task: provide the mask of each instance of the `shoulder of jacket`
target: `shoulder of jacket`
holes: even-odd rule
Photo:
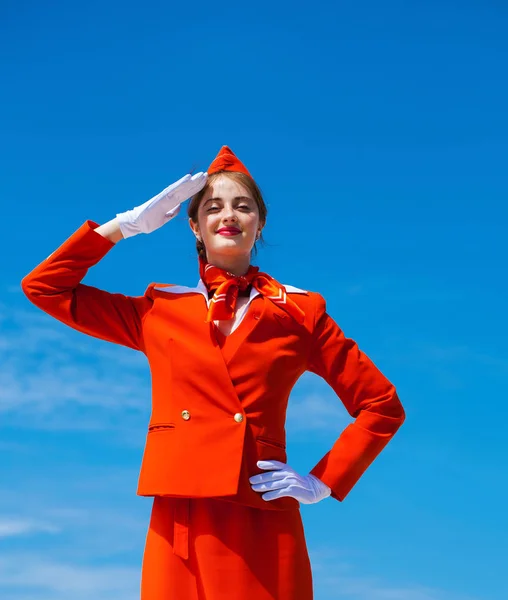
[[[175,284],[151,283],[147,288],[145,292],[145,296],[153,297],[154,292],[163,292],[169,294],[185,294],[192,293],[199,294],[203,292],[200,289],[195,287],[191,287]]]
[[[301,305],[304,310],[308,310],[313,312],[315,314],[315,318],[318,319],[322,314],[326,312],[326,300],[319,292],[311,291],[304,292],[305,296],[301,296],[302,300]]]
[[[293,286],[285,285],[286,290],[288,294],[299,294],[293,298],[304,311],[314,314],[314,319],[318,320],[322,314],[326,312],[326,301],[320,293],[313,291],[304,290]]]
[[[308,290],[304,290],[294,286],[286,284],[282,284],[284,287],[287,293],[307,294],[309,294]]]
[[[283,284],[285,289],[289,293],[302,294],[309,297],[313,302],[317,302],[324,301],[323,297],[320,293],[313,291],[309,290],[305,290],[291,285]]]

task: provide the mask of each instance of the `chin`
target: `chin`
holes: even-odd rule
[[[244,249],[231,245],[226,246],[216,247],[211,250],[215,254],[229,256],[235,256],[244,255],[250,252],[248,249]]]
[[[229,240],[227,239],[222,241],[225,243],[214,244],[209,248],[207,249],[207,253],[210,253],[218,255],[231,256],[238,256],[243,255],[250,254],[252,250],[252,247],[234,240]]]
[[[241,239],[229,238],[220,236],[213,239],[210,246],[213,251],[220,251],[224,249],[235,249],[245,251],[247,246],[245,239]]]

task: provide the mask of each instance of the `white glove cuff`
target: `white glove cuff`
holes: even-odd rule
[[[117,221],[124,239],[131,237],[140,233],[146,233],[139,227],[138,218],[141,206],[116,215]],[[166,223],[175,217],[180,212],[180,203],[178,205],[166,213]]]
[[[122,234],[124,238],[129,238],[142,232],[137,225],[135,221],[136,215],[134,210],[130,210],[125,212],[117,214],[116,217],[118,223]]]
[[[311,474],[308,475],[315,487],[316,496],[318,501],[330,496],[332,491],[330,487],[318,478]]]

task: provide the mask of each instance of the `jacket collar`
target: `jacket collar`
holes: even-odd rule
[[[164,286],[156,285],[153,289],[169,293],[181,294],[190,293],[199,293],[203,295],[207,303],[207,306],[209,306],[211,299],[208,298],[208,290],[200,277],[196,287],[191,287],[176,285]],[[307,294],[308,292],[290,285],[283,285],[288,293],[298,293]],[[262,294],[258,290],[252,287],[249,298],[249,303],[257,296]]]

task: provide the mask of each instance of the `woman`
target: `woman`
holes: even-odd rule
[[[143,600],[232,600],[312,600],[312,577],[299,508],[300,503],[314,503],[330,496],[341,502],[404,421],[404,412],[393,386],[351,339],[347,338],[327,313],[323,296],[280,283],[250,264],[251,251],[266,222],[266,208],[256,183],[240,160],[225,145],[205,173],[186,176],[150,200],[101,226],[87,220],[66,242],[22,280],[22,289],[32,302],[56,318],[89,335],[142,351],[149,361],[152,378],[152,409],[137,494],[154,497],[142,568],[141,596]],[[110,293],[80,283],[88,271],[121,239],[156,230],[179,213],[181,203],[192,196],[188,209],[189,225],[196,238],[201,278],[196,288],[165,284],[150,284],[143,296],[133,297]],[[286,464],[285,417],[288,397],[297,379],[307,370],[322,376],[335,391],[355,421],[346,427],[330,450],[305,477]]]

